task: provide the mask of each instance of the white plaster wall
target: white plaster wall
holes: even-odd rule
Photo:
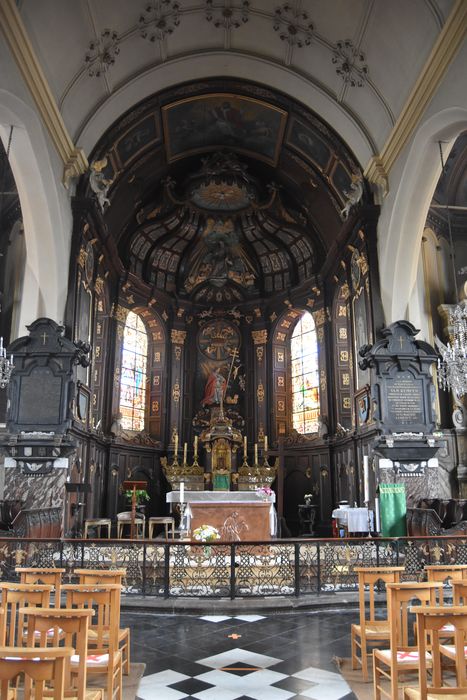
[[[443,147],[446,158],[458,134],[467,128],[467,91],[465,87],[465,67],[467,63],[467,45],[464,45],[456,56],[424,114],[418,127],[391,170],[389,181],[390,191],[383,204],[378,227],[378,250],[382,299],[387,324],[402,319],[411,320],[423,312],[422,308],[416,311],[410,300],[413,294],[420,252],[420,243],[430,203],[441,172],[438,140],[446,142]]]
[[[26,326],[40,316],[47,316],[58,322],[63,319],[68,283],[68,275],[72,220],[70,202],[70,194],[61,183],[63,166],[38,116],[31,98],[0,34],[0,136],[6,149],[10,125],[14,126],[10,155],[10,163],[18,190],[24,225],[26,249],[25,275],[23,289],[23,301],[16,331],[18,335],[26,334]]]

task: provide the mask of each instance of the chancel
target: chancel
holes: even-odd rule
[[[407,700],[457,693],[465,685],[467,489],[467,178],[467,0],[364,1],[158,0],[151,2],[0,0],[0,637],[22,649],[0,649],[1,695],[28,697],[28,687],[16,686],[18,672],[39,664],[55,687],[34,689],[50,697],[156,699],[335,698],[401,696],[400,680]],[[418,598],[416,637],[406,609]],[[431,643],[429,671],[425,665],[427,637]]]
[[[465,62],[465,3],[459,0],[391,11],[400,30],[400,45],[380,41],[376,52],[370,38],[389,31],[380,2],[344,18],[330,8],[303,8],[294,20],[289,7],[272,9],[249,3],[220,12],[215,4],[171,3],[139,16],[129,4],[115,12],[116,27],[109,29],[93,0],[88,18],[68,8],[56,18],[53,3],[5,0],[0,7],[1,43],[5,60],[0,81],[0,331],[4,369],[0,392],[3,458],[1,486],[7,528],[20,506],[21,521],[49,523],[55,535],[95,535],[92,523],[103,519],[114,536],[121,513],[146,525],[123,533],[146,537],[149,518],[170,518],[185,541],[202,520],[236,539],[240,527],[223,527],[228,518],[244,509],[259,513],[264,538],[329,536],[338,531],[332,515],[342,500],[368,513],[366,530],[377,536],[380,486],[403,485],[405,507],[416,510],[422,499],[460,500],[467,495],[466,416],[461,381],[438,387],[436,347],[444,348],[442,374],[452,376],[463,363],[449,359],[450,312],[463,319],[467,280],[465,173],[467,151],[465,95],[453,77]],[[146,482],[146,501],[128,503],[124,483]],[[74,37],[66,61],[49,33],[57,20],[59,36]],[[222,503],[224,521],[215,518],[213,508]],[[167,531],[153,520],[155,539]],[[456,325],[456,347],[464,341]],[[257,527],[246,521],[250,537]]]

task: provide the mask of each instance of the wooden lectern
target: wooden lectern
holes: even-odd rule
[[[131,520],[130,539],[134,539],[135,535],[135,527],[136,505],[136,490],[145,490],[147,487],[147,481],[124,481],[122,485],[124,491],[132,490],[131,513]],[[144,531],[143,536],[144,538]]]

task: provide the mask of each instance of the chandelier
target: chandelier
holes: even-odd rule
[[[467,393],[467,308],[457,304],[450,313],[450,329],[452,326],[451,339],[446,345],[437,338],[435,338],[435,343],[441,356],[438,360],[438,383],[441,388],[445,390],[450,390],[460,399],[463,395]]]
[[[13,361],[13,355],[11,355],[9,359],[6,354],[6,350],[3,345],[3,337],[0,337],[0,389],[4,389],[8,384],[10,380],[11,375],[14,368]]]
[[[467,393],[467,305],[457,303],[449,313],[449,331],[450,339],[446,345],[436,336],[435,344],[440,354],[438,361],[438,385],[444,390],[451,390],[458,400]],[[449,204],[445,204],[446,210],[452,262],[456,303],[459,299],[455,262],[454,248],[452,235]],[[442,174],[446,171],[442,151],[441,142],[438,143],[442,168]]]

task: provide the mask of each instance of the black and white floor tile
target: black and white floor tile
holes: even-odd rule
[[[338,671],[334,658],[350,656],[350,624],[356,620],[357,612],[348,610],[322,610],[315,612],[273,613],[269,612],[263,615],[201,615],[124,612],[122,624],[131,627],[132,641],[132,661],[146,663],[146,671],[137,695],[138,700],[238,700],[351,700],[355,698],[348,685]]]

